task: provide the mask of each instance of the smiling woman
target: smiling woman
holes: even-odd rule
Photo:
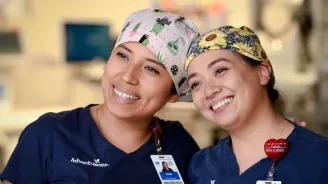
[[[126,119],[134,118],[138,121],[149,121],[149,114],[154,114],[164,106],[168,102],[175,102],[178,98],[177,94],[172,94],[170,93],[173,83],[171,78],[165,67],[153,53],[145,46],[139,43],[128,42],[120,45],[114,49],[105,70],[102,85],[107,108],[111,113]],[[117,108],[108,108],[113,106]],[[138,124],[140,123],[136,122],[134,123]]]
[[[158,119],[153,115],[168,102],[187,101],[192,98],[186,94],[189,90],[186,80],[186,74],[183,68],[184,60],[191,42],[197,37],[198,33],[195,25],[183,17],[157,9],[143,9],[131,14],[126,21],[118,40],[106,65],[101,84],[105,103],[98,105],[92,105],[58,113],[47,113],[31,124],[24,130],[14,151],[5,169],[0,176],[5,183],[24,184],[69,183],[139,183],[160,184],[162,180],[159,179],[150,156],[159,153],[173,156],[177,167],[182,178],[186,179],[188,166],[193,154],[199,150],[197,144],[179,122],[170,122]],[[176,40],[183,40],[179,45]]]
[[[226,130],[230,135],[226,138],[219,141],[217,145],[202,150],[195,154],[190,164],[189,173],[189,184],[215,183],[226,184],[230,183],[257,184],[273,183],[278,184],[301,183],[322,184],[328,181],[328,139],[318,134],[303,128],[287,120],[275,110],[273,104],[279,97],[279,93],[274,88],[275,79],[270,61],[265,52],[257,35],[250,29],[244,26],[237,28],[230,26],[224,26],[207,32],[192,43],[185,65],[188,72],[188,82],[192,89],[193,103],[206,119],[218,127]]]

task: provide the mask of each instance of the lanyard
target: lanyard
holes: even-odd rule
[[[162,150],[160,139],[163,134],[163,131],[161,126],[160,119],[156,117],[153,117],[151,121],[151,123],[150,127],[155,138],[156,148],[157,153],[159,154],[163,154],[163,148]]]

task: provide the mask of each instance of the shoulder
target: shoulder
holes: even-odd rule
[[[178,121],[168,121],[161,119],[160,118],[161,125],[163,129],[164,133],[164,137],[165,136],[169,134],[171,135],[172,134],[178,134],[182,133],[185,134],[189,134],[185,129],[182,124]]]
[[[296,140],[300,146],[298,146],[299,150],[303,153],[303,159],[304,161],[308,160],[312,163],[325,163],[328,167],[328,156],[327,158],[328,152],[328,138],[320,134],[296,125],[297,130],[296,133]]]
[[[179,121],[170,121],[160,120],[161,122],[164,133],[163,136],[163,141],[178,142],[183,142],[186,144],[191,144],[197,147],[197,151],[199,150],[198,146],[193,138],[190,134],[183,126]]]
[[[199,146],[193,138],[189,133],[183,126],[179,121],[170,121],[160,120],[163,128],[164,133],[163,136],[161,140],[163,147],[166,151],[174,155],[175,157],[180,158],[180,161],[182,161],[186,162],[185,165],[188,165],[192,157],[196,152],[200,150]]]
[[[290,146],[296,148],[293,155],[297,160],[300,166],[299,174],[305,176],[309,174],[311,175],[314,183],[321,183],[328,180],[328,175],[326,174],[328,171],[328,138],[320,134],[296,125],[297,130],[296,133],[296,144]]]
[[[31,137],[38,138],[49,137],[51,136],[58,125],[62,125],[67,126],[67,128],[74,126],[76,126],[77,122],[76,119],[78,118],[79,114],[81,114],[84,108],[76,108],[78,109],[74,109],[60,112],[53,113],[55,112],[49,112],[42,115],[36,120],[28,125],[23,131],[21,135],[21,138],[29,137],[30,139]]]
[[[323,149],[328,150],[328,139],[327,137],[320,134],[312,131],[308,129],[296,125],[295,129],[296,128],[297,128],[296,135],[297,140],[302,142],[309,150],[314,149]]]
[[[161,119],[159,119],[161,127],[163,131],[163,139],[171,139],[174,135],[174,137],[179,139],[180,138],[190,137],[191,138],[190,134],[187,131],[179,121],[168,121]]]
[[[224,138],[217,143],[217,145],[208,147],[201,150],[194,155],[190,163],[188,173],[188,179],[190,183],[201,183],[205,180],[217,175],[218,174],[212,171],[216,170],[220,170],[221,173],[225,171],[227,167],[226,168],[227,165],[226,146],[230,146],[229,145],[230,138]]]
[[[81,116],[80,113],[81,109],[75,109],[56,113],[46,113],[42,115],[36,120],[28,125],[23,131],[20,136],[17,144],[4,170],[0,176],[0,180],[4,178],[14,183],[26,183],[27,180],[30,183],[46,183],[45,179],[52,170],[51,168],[53,161],[55,139],[55,133],[57,129],[61,129],[67,132],[67,124],[72,124],[75,126],[74,120],[78,117],[84,118],[86,116]],[[26,168],[31,168],[32,165],[34,167],[31,171]]]
[[[208,164],[205,162],[219,163],[221,158],[224,158],[226,155],[226,151],[224,150],[228,149],[225,147],[229,146],[230,139],[231,138],[227,137],[223,139],[222,139],[214,146],[210,146],[199,151],[193,156],[191,163],[191,165],[196,164],[196,165],[203,164]]]

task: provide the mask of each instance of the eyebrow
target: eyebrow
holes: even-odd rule
[[[193,73],[189,75],[187,81],[188,84],[191,79],[192,78],[197,76],[199,74],[197,73]]]
[[[158,65],[166,70],[166,67],[161,63],[155,60],[148,58],[146,58],[146,62],[147,61],[154,63]]]
[[[229,62],[230,62],[228,59],[224,58],[218,58],[216,59],[210,63],[208,64],[207,68],[209,69],[215,65],[216,63],[224,61]],[[189,75],[187,80],[189,84],[189,80],[194,77],[197,77],[198,75],[198,73],[193,73]]]
[[[160,66],[161,67],[166,70],[166,68],[163,64],[158,62],[158,61],[155,60],[150,58],[146,58],[145,60],[156,64]],[[120,47],[131,53],[133,53],[133,51],[124,45],[120,45],[117,47]]]
[[[216,59],[210,63],[208,65],[208,69],[209,69],[215,65],[216,63],[224,61],[229,62],[231,61],[225,58],[218,58]]]
[[[127,47],[123,45],[119,45],[118,47],[120,47],[131,53],[133,53],[133,51]]]

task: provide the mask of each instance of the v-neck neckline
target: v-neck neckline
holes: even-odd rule
[[[134,157],[139,160],[141,160],[146,153],[153,147],[155,147],[155,139],[153,135],[142,145],[136,150],[130,153],[127,153],[117,147],[107,140],[100,131],[95,121],[92,117],[90,109],[92,106],[96,106],[93,104],[86,107],[87,112],[87,117],[92,125],[91,126],[93,130],[92,132],[93,132],[99,141],[104,142],[101,144],[105,145],[106,149],[113,150],[115,150],[115,152],[119,153],[123,156],[129,156]]]
[[[252,171],[261,166],[262,166],[263,163],[270,162],[272,163],[272,161],[267,157],[261,159],[246,170],[243,173],[239,174],[239,166],[237,162],[237,160],[231,146],[231,137],[229,136],[227,142],[226,140],[224,148],[225,152],[225,156],[228,161],[229,164],[228,169],[229,172],[228,172],[231,177],[242,177],[248,174],[248,173],[252,173]],[[296,136],[296,134],[298,127],[297,125],[289,121],[291,123],[294,125],[294,129],[293,130],[287,138],[288,143],[291,143]]]

